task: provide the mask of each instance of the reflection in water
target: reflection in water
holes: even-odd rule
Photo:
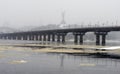
[[[120,60],[118,59],[116,59],[112,58],[114,59],[110,58],[105,57],[107,58],[99,58],[95,57],[91,56],[93,57],[89,56],[81,56],[83,55],[78,56],[74,55],[60,54],[59,57],[60,55],[60,59],[61,63],[60,61],[60,67],[63,68],[65,66],[64,61],[64,60],[68,60],[72,59],[75,61],[71,63],[76,63],[76,62],[80,64],[78,65],[83,64],[94,64],[99,67],[101,66],[102,68],[102,66],[105,67],[111,67],[109,66],[113,67],[117,67],[120,66]],[[70,62],[69,60],[68,64]]]
[[[60,59],[61,63],[60,61],[60,67],[63,68],[64,66],[64,61],[65,55],[63,54],[60,55]]]
[[[119,74],[120,72],[120,59],[117,59],[105,57],[97,57],[93,55],[85,55],[75,54],[55,53],[48,53],[32,52],[16,51],[12,50],[8,50],[4,52],[1,52],[5,54],[3,55],[8,55],[8,57],[2,58],[0,58],[0,74],[102,74],[100,73],[107,74]],[[23,59],[23,56],[25,61],[26,59],[27,63],[17,64],[12,64],[8,63],[9,61],[14,60],[18,60]],[[26,54],[30,56],[26,56],[23,54]]]

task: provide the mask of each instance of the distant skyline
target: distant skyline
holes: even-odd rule
[[[117,19],[119,25],[120,23],[120,4],[120,0],[0,0],[0,27],[3,26],[5,26],[17,28],[27,26],[40,26],[50,24],[60,24],[62,19],[61,14],[64,10],[65,12],[65,19],[67,24],[80,24],[83,22],[87,23],[92,22],[93,24],[98,22],[98,21],[102,23],[107,22],[107,21],[112,24],[112,22],[116,22]]]

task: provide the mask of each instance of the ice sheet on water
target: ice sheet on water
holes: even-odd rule
[[[13,64],[23,64],[28,62],[25,60],[14,60],[8,63]]]
[[[120,49],[120,46],[111,46],[113,47],[109,47],[99,48],[100,49],[111,50],[113,50]]]

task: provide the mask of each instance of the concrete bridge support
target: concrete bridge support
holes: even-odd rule
[[[105,46],[106,44],[106,35],[104,33],[102,36],[102,45]]]
[[[106,36],[108,32],[95,32],[96,38],[96,45],[100,45],[105,46],[106,44]],[[102,36],[101,40],[102,38],[102,42],[100,44],[101,39],[100,41],[100,36]]]
[[[83,44],[83,35],[80,35],[79,43],[82,44]]]
[[[73,33],[74,37],[74,43],[77,44],[78,44],[78,35],[79,37],[79,44],[81,44],[82,46],[83,42],[83,37],[85,34],[85,32],[75,32]]]
[[[80,32],[79,35],[80,39],[79,37],[79,42],[82,46],[83,42],[83,36],[86,34],[84,32]]]
[[[34,35],[31,35],[31,40],[34,40]]]
[[[19,35],[17,35],[17,40],[22,40],[22,37]]]
[[[96,45],[100,45],[100,35],[97,34],[96,37]]]
[[[50,42],[51,39],[51,35],[49,34],[48,33],[47,40],[48,41]]]
[[[60,43],[60,34],[57,34],[57,42]]]
[[[43,37],[43,41],[46,41],[46,34],[44,34]]]
[[[11,36],[6,36],[5,40],[6,39],[11,40]]]
[[[78,34],[74,34],[74,43],[77,44],[78,44]]]
[[[30,35],[28,35],[29,40],[32,40],[32,36]]]
[[[40,35],[37,36],[39,41],[42,41],[42,35],[38,34]]]
[[[16,36],[14,34],[12,37],[13,40],[16,40]]]
[[[65,34],[62,34],[62,43],[65,43]]]
[[[28,39],[30,40],[34,40],[34,35],[28,35]]]
[[[2,36],[0,36],[0,39],[2,39]]]
[[[52,42],[55,42],[55,34],[52,34]]]
[[[38,35],[36,33],[35,38],[35,40],[38,41],[39,39],[38,40]]]
[[[23,35],[23,40],[28,40],[27,37],[27,35]]]
[[[59,33],[55,34],[57,35],[57,42],[60,43],[60,42],[65,43],[65,37],[67,33]]]
[[[7,38],[7,36],[5,36],[2,38],[6,40]]]
[[[5,39],[5,36],[2,36],[2,39]]]

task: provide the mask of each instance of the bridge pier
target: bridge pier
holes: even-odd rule
[[[44,34],[43,37],[43,41],[46,41],[46,34]]]
[[[67,33],[59,33],[55,34],[57,35],[57,42],[60,43],[60,42],[65,43],[65,37]]]
[[[10,40],[13,40],[13,36],[12,37],[11,35]],[[7,37],[6,35],[6,39],[9,39]]]
[[[102,45],[105,46],[106,44],[106,35],[103,34],[102,37]]]
[[[38,40],[41,41],[42,41],[42,35],[39,34],[38,36]]]
[[[62,35],[62,43],[65,43],[65,35]]]
[[[77,44],[78,44],[78,35],[79,37],[79,44],[81,44],[82,46],[83,42],[83,37],[85,34],[85,32],[75,32],[73,33],[74,37],[74,43]]]
[[[25,35],[26,40],[28,40],[28,35]]]
[[[51,37],[50,33],[49,35],[48,33],[47,40],[48,41],[50,41]]]
[[[2,35],[0,35],[0,39],[2,39]]]
[[[12,37],[13,40],[16,40],[16,36],[14,34]]]
[[[83,44],[83,35],[80,35],[79,43],[82,44]]]
[[[38,41],[39,39],[38,40],[38,35],[36,33],[35,38],[35,40]]]
[[[4,41],[5,37],[5,36],[3,36],[2,38]]]
[[[60,34],[57,34],[57,42],[60,43]]]
[[[65,41],[65,37],[67,33],[61,33],[62,38],[62,42],[64,45]]]
[[[31,40],[32,40],[31,35],[28,35],[28,39]]]
[[[11,37],[9,36],[8,35],[5,39],[11,40]]]
[[[52,42],[55,42],[55,34],[52,34]]]
[[[7,36],[2,37],[6,40],[7,38]]]
[[[95,32],[96,38],[96,45],[100,45],[105,46],[106,44],[106,36],[108,32]],[[100,43],[100,36],[102,36],[102,43]]]
[[[76,34],[74,34],[74,43],[77,44],[78,44],[78,35]]]
[[[79,34],[80,38],[79,37],[79,42],[82,46],[83,42],[83,36],[86,34],[84,32],[80,32]]]
[[[31,35],[31,40],[34,40],[34,35]]]
[[[15,40],[15,36],[13,34],[11,37],[11,40]]]
[[[16,35],[16,40],[20,40],[20,36]]]
[[[96,45],[100,45],[100,35],[96,35]]]
[[[27,35],[23,35],[23,40],[28,40]]]
[[[27,40],[25,38],[25,35],[23,35],[22,38],[23,40]]]

